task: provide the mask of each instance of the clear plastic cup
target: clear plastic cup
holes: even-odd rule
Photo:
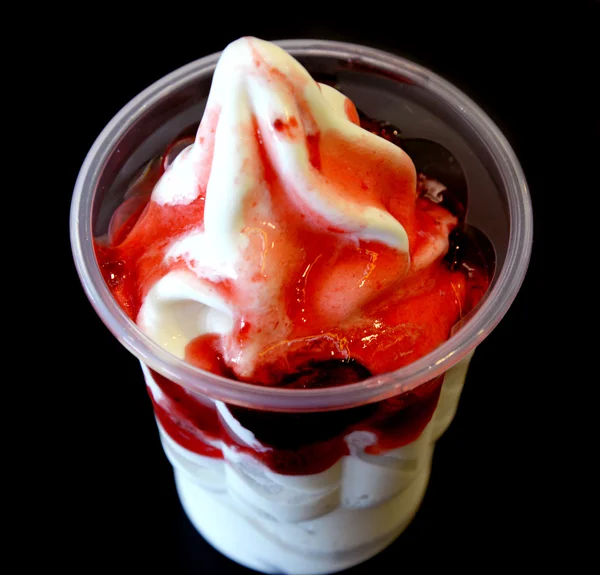
[[[486,233],[495,250],[496,268],[489,290],[469,319],[440,347],[406,367],[347,386],[307,390],[258,387],[220,377],[186,364],[146,337],[118,306],[104,280],[94,255],[92,239],[105,233],[111,216],[122,199],[129,181],[143,163],[162,153],[174,136],[201,119],[219,53],[194,61],[154,83],[125,106],[102,131],[83,162],[75,187],[71,210],[71,239],[74,259],[83,287],[95,310],[117,339],[140,360],[153,405],[165,453],[173,465],[179,498],[192,523],[214,547],[237,562],[262,572],[305,574],[332,573],[360,563],[389,545],[412,520],[427,486],[434,444],[454,416],[472,353],[503,317],[517,294],[527,269],[532,243],[532,212],[526,182],[516,157],[503,135],[483,111],[459,90],[430,71],[400,57],[363,46],[319,40],[288,40],[276,42],[301,62],[316,79],[333,81],[369,116],[398,125],[406,137],[421,137],[440,142],[456,156],[466,174],[470,196],[467,221]],[[190,413],[177,407],[181,396],[194,403]]]

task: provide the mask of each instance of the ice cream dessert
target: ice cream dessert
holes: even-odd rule
[[[113,217],[108,235],[98,240],[95,251],[104,276],[120,306],[144,333],[175,355],[204,370],[255,385],[306,388],[348,384],[400,368],[433,350],[449,337],[453,326],[477,303],[488,282],[483,269],[456,265],[448,258],[451,237],[461,220],[441,203],[438,184],[418,179],[414,164],[402,148],[363,127],[353,102],[331,87],[317,83],[301,65],[279,47],[253,38],[243,38],[229,45],[219,59],[205,111],[195,137],[177,139],[162,156],[149,162],[131,185],[122,204]],[[329,573],[354,564],[381,550],[404,528],[416,510],[426,484],[433,442],[452,416],[467,366],[464,361],[445,375],[391,400],[337,412],[300,414],[269,413],[229,405],[194,394],[143,366],[166,453],[174,464],[181,501],[194,524],[218,549],[248,566],[267,572]]]

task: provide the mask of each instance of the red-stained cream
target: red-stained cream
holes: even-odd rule
[[[415,166],[398,146],[362,128],[353,102],[328,86],[318,85],[297,61],[274,45],[249,37],[230,44],[219,61],[205,113],[195,138],[173,143],[161,158],[152,162],[130,189],[105,238],[97,242],[96,255],[107,283],[125,312],[153,339],[190,363],[217,374],[262,385],[283,385],[293,374],[333,360],[352,360],[374,375],[392,371],[418,359],[448,339],[452,326],[476,304],[487,278],[451,269],[445,260],[450,232],[458,225],[457,217],[441,206],[418,194]],[[222,427],[216,410],[155,373],[163,402],[154,401],[157,417],[168,434],[183,446],[200,454],[218,456],[219,450],[187,430],[196,428],[219,439],[230,437]],[[417,437],[435,410],[441,379],[423,388],[423,397],[412,395],[410,409],[403,398],[380,403],[363,417],[360,429],[370,429],[379,439],[370,449],[375,452],[406,444]],[[271,468],[287,473],[312,473],[323,469],[348,451],[342,438],[358,426],[353,416],[340,423],[338,433],[310,445],[298,469],[278,463],[286,450],[268,450],[260,456]],[[357,381],[342,369],[333,372],[327,386]],[[297,385],[313,386],[309,377]]]

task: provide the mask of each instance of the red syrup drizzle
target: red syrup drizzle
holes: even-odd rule
[[[367,454],[378,454],[403,446],[416,440],[432,417],[438,401],[443,375],[410,392],[372,404],[338,411],[293,414],[261,411],[231,405],[227,406],[236,420],[267,448],[259,451],[247,445],[232,432],[213,404],[188,391],[154,371],[150,371],[155,382],[164,396],[158,401],[150,394],[158,421],[169,436],[184,448],[203,456],[223,458],[222,451],[210,443],[220,442],[239,452],[250,454],[278,474],[305,475],[325,471],[350,452],[345,439],[352,431],[371,432],[374,436],[374,442],[364,448]]]
[[[227,405],[234,418],[264,445],[265,450],[255,450],[234,434],[218,412],[213,402],[189,391],[151,370],[151,375],[162,394],[158,399],[149,391],[158,421],[169,436],[184,448],[203,456],[222,458],[221,444],[253,456],[275,472],[290,475],[304,475],[324,471],[350,452],[345,438],[354,431],[371,432],[375,440],[364,449],[366,453],[377,454],[406,445],[417,439],[430,420],[436,408],[443,380],[442,375],[410,391],[380,402],[349,409],[319,413],[275,413]],[[475,306],[484,294],[490,282],[485,259],[460,231],[460,224],[464,218],[464,209],[446,193],[442,204],[459,218],[459,225],[451,234],[449,251],[445,259],[447,272],[462,275],[466,293],[457,320]],[[293,388],[312,388],[343,385],[363,380],[373,374],[354,358],[327,360],[331,351],[327,349],[314,349],[317,360],[296,363],[293,371],[278,380],[276,385]],[[134,319],[142,296],[137,286],[138,272],[124,259],[115,258],[112,249],[96,243],[96,255],[107,284],[127,314]],[[216,374],[231,378],[236,378],[221,356],[214,336],[206,335],[193,340],[186,351],[186,357],[193,360],[194,365]],[[360,122],[362,127],[400,146],[399,131],[388,123],[375,121],[361,115]],[[143,205],[137,207],[114,235],[121,243],[142,216],[149,218]],[[389,345],[382,352],[372,346],[369,353],[386,357],[378,363],[390,370],[407,364],[407,360],[393,362],[394,354]],[[307,141],[311,163],[320,169],[319,140]],[[417,298],[413,303],[416,313],[432,314],[432,310],[424,298]],[[293,130],[295,126],[281,123],[274,126],[277,131]],[[161,272],[160,259],[156,258],[155,266],[157,277]],[[201,205],[193,208],[201,215],[204,209]],[[416,358],[429,350],[420,351],[417,344]],[[144,188],[151,190],[157,179]],[[176,141],[167,148],[172,151],[177,145]],[[189,139],[190,129],[181,135]],[[417,202],[428,202],[422,198],[418,198]],[[403,311],[397,313],[400,322]],[[401,335],[389,334],[392,339]]]

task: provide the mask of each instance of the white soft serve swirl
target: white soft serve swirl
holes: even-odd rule
[[[298,62],[276,45],[253,38],[243,38],[230,44],[223,52],[216,68],[206,110],[220,109],[214,137],[214,155],[210,164],[209,151],[203,144],[203,120],[194,144],[182,151],[156,185],[150,200],[161,205],[190,204],[200,195],[199,174],[211,165],[205,197],[204,224],[178,237],[166,252],[165,263],[180,257],[186,262],[187,270],[171,270],[150,288],[144,300],[136,322],[146,334],[177,356],[183,358],[186,344],[197,336],[207,333],[227,334],[233,329],[235,312],[230,303],[217,294],[212,282],[228,279],[245,282],[257,309],[273,301],[286,279],[285,275],[257,284],[250,279],[257,263],[245,261],[242,255],[248,241],[244,209],[246,196],[257,186],[256,172],[247,168],[260,162],[257,147],[240,136],[240,128],[256,118],[266,150],[281,181],[294,183],[287,192],[355,240],[375,240],[407,254],[409,249],[407,233],[401,224],[384,208],[356,204],[341,196],[333,184],[311,165],[305,138],[290,138],[274,129],[273,124],[278,119],[301,118],[300,127],[306,136],[325,130],[337,130],[346,140],[367,139],[371,149],[406,164],[407,156],[401,149],[353,124],[345,114],[345,96],[325,85],[318,85]],[[243,357],[227,357],[230,362],[238,363],[241,372],[249,372],[260,345],[258,341],[253,349],[247,347]],[[312,118],[307,118],[289,87],[290,81],[302,92]],[[268,198],[255,208],[253,216],[269,220],[271,209]],[[281,322],[279,337],[285,338],[285,330],[290,328],[284,310],[279,310]],[[257,63],[278,73],[266,74],[257,69]]]

